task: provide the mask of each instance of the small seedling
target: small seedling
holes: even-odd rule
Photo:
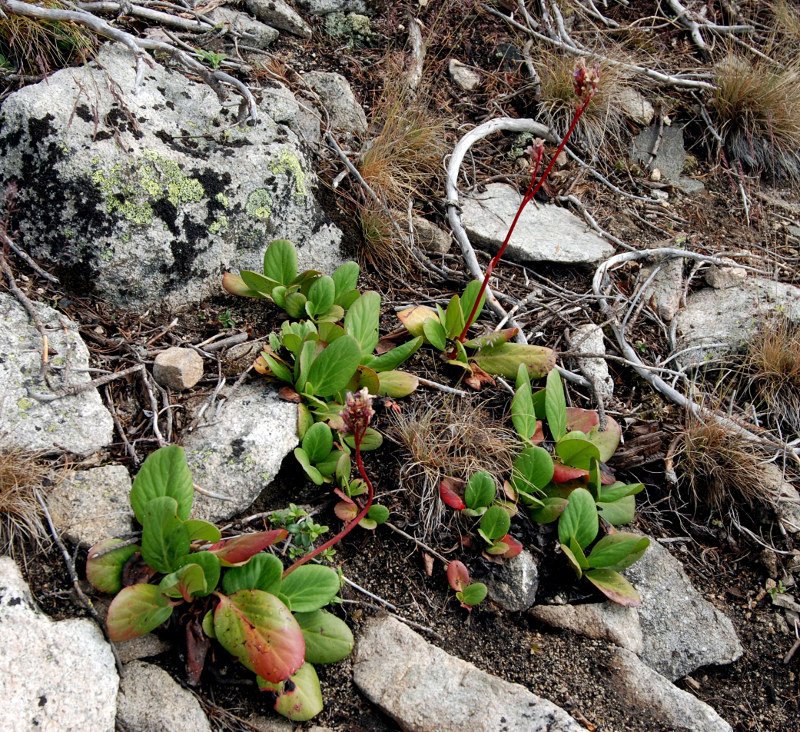
[[[456,597],[459,601],[464,609],[471,611],[473,607],[483,601],[487,594],[487,586],[483,583],[471,583],[468,568],[461,562],[456,560],[449,563],[447,569],[447,576],[449,585],[456,593]]]

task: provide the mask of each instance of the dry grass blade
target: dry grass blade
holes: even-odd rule
[[[448,476],[467,479],[478,470],[485,470],[496,477],[509,473],[519,445],[515,433],[493,417],[480,402],[471,397],[442,396],[410,407],[403,413],[392,416],[391,438],[399,444],[409,457],[401,469],[402,480],[408,483],[419,499],[420,523],[424,537],[430,536],[442,525],[444,511],[438,488],[443,477]]]
[[[48,469],[39,462],[36,455],[0,445],[0,553],[14,556],[18,553],[24,554],[26,545],[41,549],[49,542],[47,530],[44,526],[42,511],[35,494],[35,489],[40,486],[48,473]]]

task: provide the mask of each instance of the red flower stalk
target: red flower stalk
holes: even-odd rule
[[[345,406],[340,415],[344,422],[346,428],[340,432],[345,435],[352,435],[354,439],[356,464],[362,478],[367,486],[368,490],[366,503],[353,520],[346,524],[342,530],[334,537],[299,559],[283,572],[283,578],[299,567],[343,539],[367,514],[372,505],[374,494],[374,488],[365,470],[360,447],[370,422],[375,413],[372,407],[372,399],[366,387],[354,394],[347,392]]]
[[[458,340],[464,343],[469,328],[473,321],[493,270],[501,258],[509,242],[522,211],[540,189],[576,126],[578,121],[596,92],[599,81],[599,65],[588,68],[583,59],[578,59],[573,77],[574,90],[580,101],[569,127],[548,165],[537,182],[536,178],[544,150],[544,142],[538,137],[528,151],[532,158],[531,173],[531,181],[502,245],[497,253],[491,260],[487,268],[480,291]]]

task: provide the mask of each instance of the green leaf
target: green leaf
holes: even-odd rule
[[[382,505],[374,504],[370,508],[367,514],[367,518],[373,521],[378,525],[385,523],[389,519],[390,513],[389,509]]]
[[[561,515],[568,502],[567,499],[559,497],[548,497],[541,499],[542,507],[529,509],[529,514],[531,519],[539,523],[550,523],[558,519]]]
[[[191,541],[197,541],[216,542],[221,539],[221,534],[218,528],[213,524],[204,520],[194,519],[188,519],[184,524]]]
[[[379,385],[378,394],[388,396],[394,398],[401,398],[406,396],[416,390],[419,384],[419,380],[417,376],[404,371],[394,370],[379,373]]]
[[[635,497],[630,495],[612,502],[607,502],[601,501],[597,502],[597,510],[604,519],[615,526],[627,524],[634,520],[635,512]]]
[[[471,312],[482,286],[482,282],[478,280],[472,280],[467,286],[460,300],[463,317],[465,323]],[[472,322],[479,318],[485,303],[486,297],[486,292],[484,291],[478,308]]]
[[[211,546],[207,551],[216,555],[224,567],[240,566],[247,563],[252,557],[276,542],[284,540],[287,536],[287,531],[283,529],[274,529],[223,540]]]
[[[339,579],[336,571],[331,568],[319,565],[306,564],[297,568],[284,578],[280,591],[290,599],[293,612],[310,612],[321,608],[330,603],[339,591]]]
[[[361,348],[355,338],[346,334],[327,346],[314,360],[308,372],[307,384],[299,390],[304,391],[310,390],[315,396],[323,398],[332,396],[346,387],[359,365],[361,354]]]
[[[317,485],[321,485],[325,482],[324,477],[317,467],[312,465],[308,455],[302,448],[298,447],[293,452],[295,457],[309,478]]]
[[[174,498],[162,496],[154,498],[147,502],[143,518],[142,549],[142,557],[149,566],[164,574],[168,574],[177,568],[177,559],[190,552],[190,540],[188,531],[183,521],[177,517],[177,503]]]
[[[354,645],[354,638],[348,626],[340,619],[329,612],[321,610],[308,613],[295,613],[295,617],[303,633],[306,647],[305,658],[309,663],[334,663],[346,658],[352,650]]]
[[[547,422],[551,433],[556,441],[560,440],[566,433],[566,402],[563,387],[560,376],[557,370],[553,369],[547,376],[545,396],[545,406]]]
[[[335,296],[335,285],[333,279],[327,275],[323,275],[316,279],[311,286],[308,293],[308,301],[306,304],[306,310],[311,318],[316,316],[325,314],[331,309],[334,304]]]
[[[344,316],[345,312],[343,308],[338,305],[332,305],[327,311],[316,317],[317,322],[321,324],[327,323],[328,324],[337,324]]]
[[[216,639],[216,635],[214,631],[213,620],[213,610],[209,610],[209,611],[205,613],[202,623],[202,629],[206,636],[212,639]]]
[[[510,526],[510,517],[506,510],[499,506],[490,506],[483,516],[480,523],[480,529],[483,533],[490,541],[494,541],[503,537],[508,533]]]
[[[447,337],[453,339],[460,335],[464,327],[464,319],[460,302],[458,295],[453,295],[449,301],[445,316],[444,323]]]
[[[605,568],[619,571],[635,563],[646,551],[650,543],[649,538],[629,533],[615,533],[606,536],[596,543],[588,557],[589,566],[596,568]]]
[[[531,384],[527,369],[524,364],[520,364],[518,368],[516,386],[516,392],[512,402],[511,410],[512,422],[518,434],[525,440],[529,440],[537,430],[537,419],[533,405]]]
[[[572,555],[577,561],[582,571],[589,569],[589,564],[582,547],[581,547],[574,536],[571,536],[569,540],[569,548]]]
[[[329,455],[333,446],[333,435],[329,426],[324,423],[315,423],[306,433],[302,441],[302,448],[308,456],[309,460],[313,463],[318,463]]]
[[[260,293],[262,297],[266,295],[271,297],[274,289],[281,284],[278,281],[253,271],[242,270],[240,274],[242,280],[250,290]]]
[[[281,715],[293,721],[300,722],[310,720],[323,709],[323,700],[318,677],[312,663],[304,663],[302,667],[287,680],[279,684],[272,684],[261,678],[257,679],[259,687],[262,691],[269,690],[274,692],[277,696],[274,708]]]
[[[599,528],[599,523],[595,503],[591,495],[586,489],[578,488],[570,494],[569,501],[562,514],[558,524],[559,541],[568,546],[570,537],[574,537],[582,548],[586,547],[596,538]]]
[[[292,372],[282,360],[264,351],[260,355],[266,362],[273,375],[279,380],[287,382],[291,384],[293,381],[293,376]]]
[[[268,247],[264,256],[263,268],[265,275],[283,285],[288,286],[297,276],[298,272],[297,255],[296,250],[292,242],[285,240],[275,240]]]
[[[340,299],[351,292],[358,286],[359,266],[355,261],[348,261],[337,267],[332,276],[335,286],[336,303],[340,305],[346,309],[351,303],[345,305]]]
[[[467,507],[471,509],[476,509],[487,507],[493,502],[496,492],[496,487],[493,479],[489,473],[485,471],[478,471],[471,476],[465,488],[465,502]]]
[[[318,329],[319,340],[326,344],[329,344],[346,334],[343,327],[335,323],[321,322]]]
[[[260,553],[253,556],[249,562],[244,566],[228,569],[223,577],[222,586],[226,594],[232,594],[243,589],[259,590],[276,595],[281,589],[281,581],[283,570],[283,565],[278,557],[265,553]]]
[[[137,544],[125,546],[109,551],[101,556],[96,556],[123,542],[122,539],[111,538],[102,541],[92,547],[88,554],[86,564],[86,578],[97,590],[110,594],[117,594],[122,588],[122,569],[125,564],[141,547]]]
[[[580,562],[570,549],[570,548],[562,543],[560,547],[577,577],[579,579],[581,578],[583,573]]]
[[[316,467],[322,476],[326,478],[331,477],[337,469],[340,459],[344,453],[340,450],[336,449],[331,451],[325,458],[325,459],[317,463]]]
[[[608,486],[601,486],[599,490],[599,500],[606,503],[611,503],[627,496],[633,496],[645,489],[643,483],[624,484],[620,482],[616,482]]]
[[[500,345],[509,341],[519,332],[519,328],[509,328],[491,332],[466,341],[462,344],[469,348],[478,350],[485,349],[490,349]]]
[[[461,603],[470,607],[477,605],[484,600],[487,594],[487,588],[485,584],[480,582],[476,582],[467,586],[462,592],[456,593],[456,597]]]
[[[313,415],[306,404],[300,403],[302,404],[298,404],[298,436],[301,441],[307,432],[315,423]]]
[[[426,338],[437,350],[444,351],[446,348],[446,332],[444,327],[438,319],[430,318],[423,322],[423,332]]]
[[[515,379],[520,364],[524,364],[532,378],[540,378],[544,376],[553,368],[555,361],[555,356],[552,350],[546,347],[517,343],[506,342],[494,347],[481,349],[471,357],[481,368],[489,373],[511,379]]]
[[[207,551],[201,551],[186,555],[178,559],[177,563],[179,568],[191,564],[199,565],[202,569],[204,574],[206,585],[206,592],[194,592],[195,596],[200,597],[210,594],[216,589],[219,583],[221,571],[221,564],[219,558],[215,555]]]
[[[379,373],[396,369],[401,364],[405,361],[419,349],[424,341],[423,336],[419,336],[377,357],[369,364],[372,369]]]
[[[265,298],[264,294],[249,288],[241,277],[241,276],[228,272],[223,274],[222,285],[226,292],[234,295],[258,298]]]
[[[591,442],[580,432],[572,432],[565,435],[559,439],[555,446],[556,453],[565,465],[585,470],[590,470],[592,459],[599,460],[599,452],[597,447]]]
[[[174,598],[180,598],[190,603],[194,596],[200,597],[209,594],[204,572],[202,567],[195,563],[189,563],[164,576],[158,586],[159,591],[166,596]]]
[[[619,573],[609,569],[590,569],[585,575],[603,594],[615,603],[625,606],[636,607],[641,604],[641,598],[635,588]]]
[[[194,491],[192,476],[188,466],[183,448],[174,445],[160,448],[151,454],[142,465],[133,483],[130,495],[130,501],[137,520],[142,524],[147,503],[154,497],[169,496],[177,501],[177,514],[180,519],[188,519],[191,512]]]
[[[166,621],[172,613],[172,607],[156,586],[148,584],[138,584],[121,589],[109,606],[106,622],[109,639],[115,642],[127,640],[147,634]]]
[[[546,449],[536,446],[524,449],[514,460],[511,477],[512,487],[517,491],[529,493],[541,490],[552,480],[554,469],[553,459]]]
[[[379,325],[381,298],[377,292],[367,291],[362,294],[351,306],[345,317],[344,326],[345,332],[356,340],[360,346],[360,354],[372,354],[379,339]]]
[[[371,427],[368,427],[362,439],[361,448],[362,451],[370,451],[378,449],[382,445],[383,439],[382,435],[378,431]],[[355,444],[352,435],[348,435],[344,437],[345,444],[352,448],[355,448]]]
[[[307,300],[306,296],[299,292],[289,292],[285,298],[285,311],[293,318],[300,318],[305,316],[305,307]]]
[[[219,602],[214,612],[214,631],[220,644],[246,667],[266,680],[276,683],[283,681],[300,668],[304,661],[305,645],[301,629],[289,610],[275,595],[259,590],[240,590],[230,596],[217,594]]]

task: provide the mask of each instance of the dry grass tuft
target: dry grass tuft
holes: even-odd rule
[[[23,74],[48,74],[55,70],[83,63],[92,56],[98,44],[97,37],[83,27],[71,22],[44,21],[10,15],[0,18],[0,64]],[[63,3],[50,1],[43,4],[45,8],[65,8]]]
[[[439,496],[439,484],[446,475],[467,480],[476,470],[485,470],[498,477],[510,472],[519,444],[515,433],[493,417],[477,399],[444,396],[410,406],[402,414],[392,415],[392,428],[390,435],[409,456],[401,471],[401,479],[408,484],[419,499],[420,521],[424,536],[429,536],[442,524],[444,508]]]
[[[748,344],[744,360],[745,372],[755,399],[779,422],[779,428],[787,427],[800,436],[800,326],[782,316],[766,320]]]
[[[773,179],[800,182],[800,61],[795,59],[783,65],[777,65],[761,59],[752,60],[731,52],[714,67],[716,90],[711,100],[711,109],[731,162],[754,172],[762,172]]]
[[[41,486],[48,472],[47,468],[39,462],[36,455],[0,446],[0,553],[14,555],[20,552],[24,555],[25,545],[41,548],[48,543],[48,534],[44,526],[42,510],[36,498],[35,489]]]
[[[624,117],[616,101],[627,86],[625,76],[619,68],[600,63],[600,82],[596,93],[577,125],[571,140],[578,143],[585,149],[595,150],[603,143],[620,142],[624,129]],[[543,50],[534,62],[541,81],[541,93],[539,99],[539,118],[561,137],[565,135],[574,115],[578,101],[573,88],[574,58],[565,54],[560,54]]]

